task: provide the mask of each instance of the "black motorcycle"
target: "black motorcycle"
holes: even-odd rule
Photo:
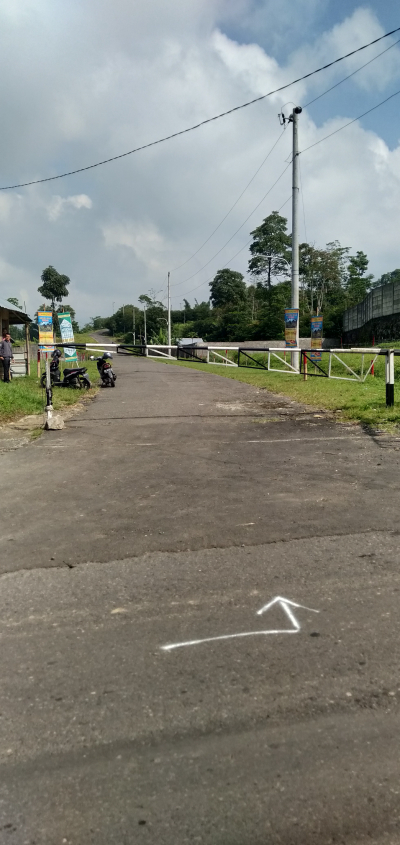
[[[63,373],[63,379],[61,379],[60,364],[61,352],[57,349],[52,352],[52,359],[50,363],[50,371],[51,387],[58,387],[80,389],[82,388],[87,389],[91,388],[91,383],[87,373],[87,367],[64,368]],[[45,390],[46,386],[46,371],[41,375],[41,385]]]
[[[114,388],[117,377],[113,370],[109,360],[112,359],[112,354],[108,352],[104,352],[103,356],[97,358],[94,356],[90,356],[90,360],[96,360],[97,367],[101,380],[101,387],[110,387]]]

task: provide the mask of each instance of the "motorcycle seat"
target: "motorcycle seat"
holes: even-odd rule
[[[78,373],[83,373],[85,370],[85,368],[80,368],[74,367],[76,368],[65,368],[63,371],[64,375],[68,375],[75,372]]]

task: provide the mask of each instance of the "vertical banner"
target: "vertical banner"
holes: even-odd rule
[[[50,352],[54,350],[53,324],[52,311],[38,311],[39,349],[43,352]]]
[[[74,336],[71,317],[70,313],[62,312],[58,316],[62,342],[66,343],[70,341],[74,341]],[[76,362],[77,358],[76,347],[69,347],[63,349],[66,362]]]
[[[284,317],[285,327],[285,346],[288,348],[297,348],[297,330],[299,313],[298,309],[285,309]]]
[[[322,345],[323,323],[323,316],[311,316],[311,350],[310,359],[313,361],[321,361],[322,355]]]

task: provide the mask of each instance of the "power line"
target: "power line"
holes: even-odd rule
[[[325,136],[313,144],[301,151],[302,154],[336,134],[338,133],[378,108],[387,102],[400,94],[400,89],[373,107],[366,111],[343,126]],[[190,277],[183,282],[177,283],[175,286],[182,284],[192,278],[209,264],[224,248],[237,233],[247,221],[249,218],[259,206],[284,174],[292,162],[289,163],[272,187],[253,210],[249,216],[246,219],[242,225],[218,252],[203,267]]]
[[[387,102],[400,94],[400,89],[373,107],[366,111],[343,126],[325,136],[321,139],[300,152],[302,154],[336,134],[338,133],[378,108]],[[194,274],[183,282],[177,283],[175,286],[182,284],[192,278],[209,264],[224,248],[237,233],[263,201],[291,165],[290,161],[285,170],[280,175],[274,184],[239,228],[219,251],[201,268]],[[201,283],[206,285],[206,282]],[[198,289],[196,288],[192,290]]]
[[[207,124],[261,101],[302,81],[344,60],[394,34],[400,31],[400,26],[346,54],[282,86],[267,93],[200,122],[185,129],[176,132],[155,141],[142,145],[127,152],[114,156],[108,158],[99,162],[72,170],[55,176],[46,177],[41,179],[0,187],[1,191],[6,190],[10,190],[60,179],[104,165],[153,146],[157,145],[177,137],[195,130]]]
[[[375,110],[392,99],[400,94],[400,89],[392,94],[376,105],[366,111],[357,117],[353,119],[343,126],[335,130],[309,146],[300,152],[302,154],[319,144],[341,131],[354,123]]]
[[[283,136],[286,126],[285,124],[284,130],[273,145],[267,155],[235,202],[219,223],[199,248],[188,258],[181,264],[171,270],[171,272],[175,272],[183,267],[193,259],[209,241],[225,221],[231,212],[236,206],[255,178]],[[306,108],[349,79],[400,43],[400,39],[379,53],[371,59],[327,89],[312,100],[305,104],[304,108]],[[303,215],[306,239],[307,241],[303,190],[302,193]]]
[[[228,240],[209,260],[206,264],[186,279],[171,286],[172,287],[179,286],[190,280],[208,266],[223,250],[230,242],[245,224],[270,193],[286,172],[291,165],[290,161],[280,175],[269,189],[267,192],[253,209],[243,222]]]
[[[212,281],[212,276],[210,278],[204,281],[199,285],[184,294],[180,293],[173,296],[174,299],[181,296],[184,297],[192,292],[197,290],[204,285]],[[249,246],[253,239],[248,240],[226,263],[226,265],[230,264],[245,248]],[[280,207],[278,210],[278,214],[286,204],[292,199],[291,194]]]
[[[203,243],[186,261],[174,268],[170,272],[174,272],[180,269],[192,260],[208,242],[221,226],[238,203],[252,183],[279,142],[285,133],[286,125],[279,136],[248,183],[239,196],[217,226],[209,236]]]
[[[303,106],[303,108],[307,108],[309,106],[346,81],[370,64],[393,48],[395,46],[400,43],[400,39],[392,44],[387,48],[362,65],[354,71],[339,81],[310,101]]]
[[[304,226],[305,238],[306,242],[308,242],[305,212],[304,195],[301,170],[301,156],[299,156],[299,170],[300,180],[301,192],[302,204],[303,214]]]

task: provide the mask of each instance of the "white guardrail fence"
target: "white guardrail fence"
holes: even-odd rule
[[[394,405],[394,358],[400,355],[400,349],[372,347],[337,348],[316,350],[310,349],[229,345],[219,346],[205,345],[167,345],[159,344],[133,345],[117,343],[85,343],[81,344],[74,342],[76,349],[101,350],[114,350],[119,354],[133,355],[157,359],[178,360],[231,367],[250,367],[294,375],[302,375],[304,380],[312,376],[365,383],[367,376],[374,374],[374,365],[379,357],[385,356],[386,405],[390,407]],[[344,359],[351,354],[361,356],[360,367],[352,366]],[[296,367],[292,364],[291,353],[299,353],[300,367]],[[57,347],[71,346],[71,342],[66,344],[56,344]],[[344,373],[340,373],[340,367],[344,368]],[[317,356],[316,352],[321,353],[321,357]]]

